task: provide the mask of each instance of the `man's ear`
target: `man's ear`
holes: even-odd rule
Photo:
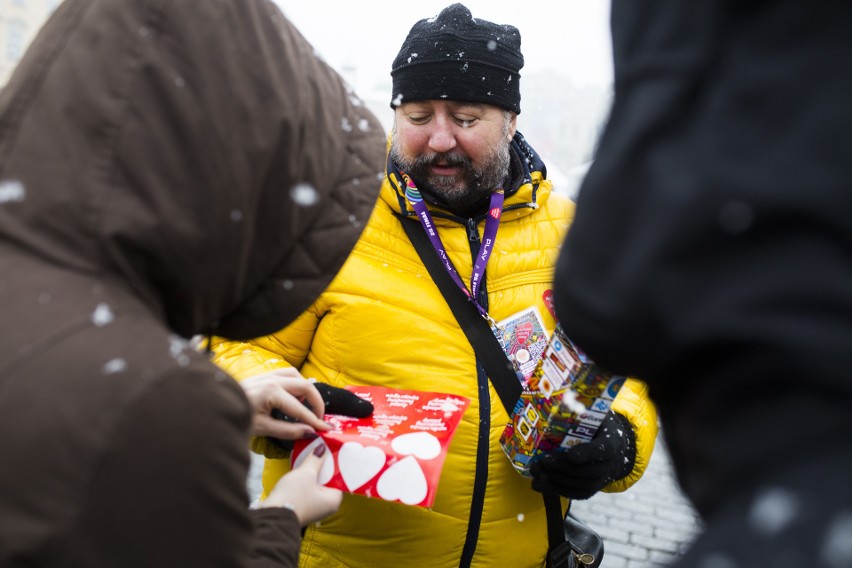
[[[507,135],[510,142],[513,138],[517,129],[517,114],[511,111],[511,118],[509,131]]]

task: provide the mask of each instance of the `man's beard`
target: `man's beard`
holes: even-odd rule
[[[480,167],[475,167],[468,157],[450,153],[439,153],[421,156],[409,160],[401,155],[398,144],[394,135],[391,147],[391,159],[401,171],[409,175],[427,200],[431,196],[437,204],[456,214],[470,216],[483,212],[487,207],[487,199],[494,190],[500,188],[508,174],[510,161],[509,144],[503,144],[496,148],[492,154],[485,159]],[[460,174],[451,176],[434,175],[429,168],[438,163],[462,168]]]

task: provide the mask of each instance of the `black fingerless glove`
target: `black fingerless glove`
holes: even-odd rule
[[[370,416],[374,410],[372,403],[345,389],[334,387],[325,383],[313,382],[314,386],[320,394],[325,404],[325,413],[361,418]],[[293,441],[269,437],[267,439],[275,445],[288,451],[293,450]],[[295,421],[278,409],[273,409],[271,413],[272,417],[280,420]],[[310,405],[306,401],[304,405],[310,409]]]
[[[617,413],[610,411],[592,440],[567,449],[560,448],[536,458],[531,464],[532,488],[540,492],[554,492],[571,499],[587,499],[612,482],[624,478],[633,470],[636,456],[636,444],[634,431],[628,420]]]

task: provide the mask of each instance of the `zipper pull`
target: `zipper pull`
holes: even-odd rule
[[[479,242],[479,236],[476,222],[473,218],[469,218],[466,223],[468,234],[469,240],[472,242]]]

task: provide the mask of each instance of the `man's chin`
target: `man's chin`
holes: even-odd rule
[[[452,199],[460,196],[466,194],[467,188],[463,182],[457,180],[456,176],[433,176],[428,180],[431,191],[436,195],[446,199]]]
[[[445,203],[456,203],[462,200],[466,197],[466,190],[462,188],[447,190],[439,188],[434,193],[435,196]]]

